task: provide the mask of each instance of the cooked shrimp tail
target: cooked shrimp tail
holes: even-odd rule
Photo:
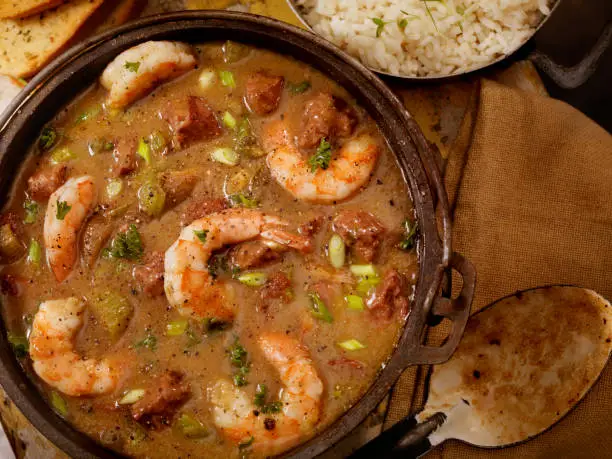
[[[210,400],[214,406],[213,411],[215,423],[228,438],[237,444],[253,437],[253,448],[258,451],[273,454],[294,446],[312,432],[320,417],[323,384],[305,347],[296,340],[283,334],[270,333],[260,337],[259,344],[265,357],[277,369],[283,388],[281,398],[282,412],[272,417],[273,423],[264,421],[267,416],[255,416],[256,409],[246,394],[226,380],[219,380],[209,391]]]
[[[97,193],[93,176],[84,176],[70,179],[50,195],[44,222],[44,239],[48,263],[58,282],[65,280],[72,271],[77,259],[78,234],[84,222],[95,206]]]
[[[42,303],[34,318],[31,333],[29,337],[30,351],[34,370],[39,377],[48,384],[63,393],[71,396],[98,395],[107,393],[115,389],[118,377],[116,369],[112,366],[108,360],[85,359],[75,351],[74,339],[83,323],[84,303],[76,298],[71,297],[63,299],[51,300]]]
[[[213,252],[227,245],[235,244],[257,238],[263,238],[297,250],[307,251],[311,243],[309,238],[286,231],[287,223],[281,219],[256,210],[244,209],[228,209],[194,221],[182,230],[176,242],[166,251],[164,283],[167,299],[182,315],[225,320],[233,320],[234,313],[231,303],[231,291],[226,284],[216,279],[209,269],[208,262]]]
[[[368,134],[362,134],[347,141],[334,156],[326,169],[318,168],[313,173],[306,157],[301,154],[289,135],[284,121],[277,121],[267,126],[264,132],[263,144],[267,151],[267,163],[272,176],[282,187],[298,199],[314,203],[329,204],[349,198],[368,182],[376,163],[380,149],[372,135]]]

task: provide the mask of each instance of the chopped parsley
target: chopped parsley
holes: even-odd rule
[[[197,237],[202,243],[205,243],[207,239],[207,235],[209,231],[210,230],[194,230],[194,233]]]
[[[254,399],[254,404],[259,407],[261,407],[265,405],[265,400],[267,393],[267,386],[264,384],[257,384]]]
[[[138,72],[140,66],[140,62],[136,61],[137,62],[125,62],[124,66],[128,71],[136,73],[137,72]]]
[[[38,205],[35,201],[31,200],[26,200],[23,205],[25,212],[24,223],[31,224],[35,222],[37,218],[38,212]]]
[[[130,260],[136,260],[140,259],[144,251],[141,238],[136,226],[132,223],[126,232],[118,233],[113,240],[110,247],[106,252],[110,256],[114,258],[122,258]]]
[[[228,352],[231,364],[237,369],[233,377],[234,384],[238,387],[245,386],[248,382],[245,376],[249,373],[248,353],[240,343],[236,337],[234,344],[229,348]]]
[[[247,440],[243,441],[237,446],[241,449],[243,449],[248,447],[252,445],[255,439],[254,440],[254,436],[252,436]]]
[[[155,351],[157,347],[157,338],[149,332],[146,337],[142,340],[136,343],[135,346],[137,348],[141,348],[143,347],[148,349],[152,351]]]
[[[42,129],[42,130],[38,140],[38,146],[41,151],[48,151],[57,143],[58,137],[57,131],[53,127],[47,126]]]
[[[259,201],[252,197],[247,196],[242,193],[238,193],[229,196],[229,200],[231,207],[236,207],[255,208],[259,206]]]
[[[389,23],[390,22],[386,22],[381,18],[371,18],[372,22],[377,26],[376,31],[376,38],[380,37],[384,29],[385,25]]]
[[[326,170],[329,166],[331,159],[331,144],[324,138],[322,138],[315,154],[309,158],[308,163],[311,168],[311,172],[313,173],[319,168]]]
[[[261,408],[261,412],[264,414],[272,414],[279,413],[282,409],[283,405],[281,401],[276,401],[268,403]]]
[[[63,220],[70,210],[71,210],[72,206],[68,205],[66,201],[57,201],[56,214],[56,218],[59,220]]]
[[[293,83],[289,82],[288,85],[288,89],[291,94],[295,94],[295,95],[304,93],[305,92],[312,87],[310,81],[306,80],[299,83]]]
[[[221,271],[225,271],[229,270],[227,258],[225,254],[215,254],[209,259],[208,266],[208,270],[210,275],[214,278],[218,277]]]
[[[418,227],[418,224],[407,219],[403,223],[404,231],[404,235],[403,240],[399,244],[399,248],[406,251],[411,250],[415,245],[416,236]]]

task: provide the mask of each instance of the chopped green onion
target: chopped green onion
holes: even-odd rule
[[[296,84],[289,82],[288,85],[288,89],[291,94],[301,94],[307,91],[311,87],[311,83],[307,80],[305,80],[300,83]]]
[[[267,279],[267,275],[262,272],[251,272],[242,274],[237,277],[238,280],[245,285],[252,287],[258,287],[264,285]]]
[[[118,402],[119,405],[130,405],[135,403],[143,398],[145,394],[145,389],[132,389],[127,392]]]
[[[149,146],[154,152],[158,154],[162,154],[166,150],[167,144],[166,138],[164,136],[160,131],[154,130],[149,136]]]
[[[139,209],[153,217],[158,216],[162,213],[165,203],[166,194],[162,187],[154,183],[148,182],[141,186],[138,192]]]
[[[137,149],[137,153],[140,157],[144,159],[148,166],[151,162],[151,158],[150,149],[148,144],[145,140],[144,138],[140,138],[139,143]]]
[[[379,276],[373,264],[369,264],[367,265],[351,265],[350,268],[351,273],[358,277],[375,276]]]
[[[106,187],[106,193],[108,197],[112,199],[118,196],[121,192],[123,187],[123,183],[122,180],[117,178],[110,181],[108,183]]]
[[[407,218],[403,223],[404,229],[404,238],[399,244],[399,249],[406,251],[411,250],[415,246],[415,242],[418,226],[417,222],[413,222]]]
[[[77,155],[71,150],[66,147],[64,147],[55,150],[51,155],[50,159],[53,164],[57,164],[70,161],[76,159]]]
[[[212,85],[214,81],[215,77],[215,73],[211,70],[206,70],[202,71],[198,79],[198,81],[200,88],[205,90],[210,88]]]
[[[68,205],[68,203],[64,201],[57,201],[56,212],[56,218],[59,220],[63,220],[70,210],[71,210],[72,206]]]
[[[355,295],[346,295],[345,299],[348,309],[355,310],[364,310],[364,302],[362,297]]]
[[[182,414],[177,421],[177,426],[181,433],[187,438],[202,438],[208,435],[208,431],[202,423],[193,417],[187,414]]]
[[[50,401],[52,406],[58,414],[65,418],[68,414],[68,406],[66,401],[56,392],[52,391],[50,395],[51,399]]]
[[[223,86],[229,87],[233,89],[234,88],[236,88],[236,85],[233,73],[231,71],[221,70],[223,71],[219,71],[219,77]]]
[[[350,339],[345,341],[337,343],[339,344],[337,345],[348,351],[354,351],[364,349],[367,347],[356,339]]]
[[[169,322],[166,326],[166,336],[179,336],[184,334],[186,330],[188,325],[188,321],[183,319],[184,320],[178,320]]]
[[[237,124],[237,122],[233,115],[229,112],[227,110],[224,114],[222,119],[225,126],[231,129],[235,129]]]
[[[234,150],[230,148],[225,147],[223,148],[217,148],[211,153],[211,157],[214,161],[231,166],[236,166],[239,162],[240,157]]]
[[[329,323],[333,323],[333,318],[330,313],[325,304],[317,293],[310,293],[311,305],[311,314],[316,318],[325,322]]]
[[[344,266],[346,254],[346,248],[345,244],[343,240],[339,235],[334,233],[331,237],[329,241],[328,248],[328,255],[331,263],[333,267],[338,269]]]
[[[422,0],[423,3],[425,7],[426,11],[432,22],[437,32],[439,33],[439,28],[438,30],[437,24],[427,3],[429,1],[439,1],[437,0]]]
[[[381,280],[379,276],[365,276],[367,277],[360,278],[357,283],[356,289],[359,294],[363,295],[367,295],[371,289],[375,287],[379,284]]]
[[[35,223],[37,218],[38,212],[38,205],[35,201],[31,200],[26,200],[23,205],[25,212],[24,223],[29,224]]]
[[[224,56],[224,62],[230,64],[237,62],[241,60],[247,56],[250,52],[250,48],[243,44],[227,40],[222,48]]]
[[[39,265],[40,263],[42,250],[40,245],[36,239],[32,239],[29,246],[27,259],[28,263],[34,264],[35,265]]]
[[[17,358],[24,358],[28,355],[29,349],[29,341],[25,336],[21,335],[16,335],[9,332],[7,336],[7,339],[11,345],[15,354]]]

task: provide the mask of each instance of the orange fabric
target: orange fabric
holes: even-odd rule
[[[565,103],[484,80],[476,94],[449,156],[445,179],[453,212],[453,247],[476,265],[478,277],[472,313],[498,298],[518,290],[554,283],[572,284],[592,289],[612,299],[612,136],[585,116]],[[495,450],[480,449],[453,441],[446,442],[430,453],[428,457],[453,458],[583,458],[612,458],[612,449],[609,444],[612,433],[612,365],[608,365],[598,382],[577,408],[553,428],[527,443],[513,447]],[[385,426],[388,427],[410,413],[417,412],[424,402],[426,368],[410,368],[401,378],[393,392]],[[437,340],[447,332],[439,327],[431,330],[430,338]]]

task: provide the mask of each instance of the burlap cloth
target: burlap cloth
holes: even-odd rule
[[[479,272],[472,313],[494,300],[517,290],[554,283],[568,283],[593,289],[610,299],[612,295],[612,136],[581,113],[562,102],[484,80],[475,95],[449,157],[445,177],[454,218],[453,247],[473,262]],[[472,447],[456,441],[448,441],[431,452],[429,457],[460,458],[612,458],[612,365],[608,365],[597,384],[575,410],[553,428],[529,442],[510,448],[489,450]],[[385,427],[389,427],[406,415],[417,412],[423,405],[426,367],[414,367],[406,371],[393,391]],[[436,342],[446,333],[439,327],[430,334]]]

